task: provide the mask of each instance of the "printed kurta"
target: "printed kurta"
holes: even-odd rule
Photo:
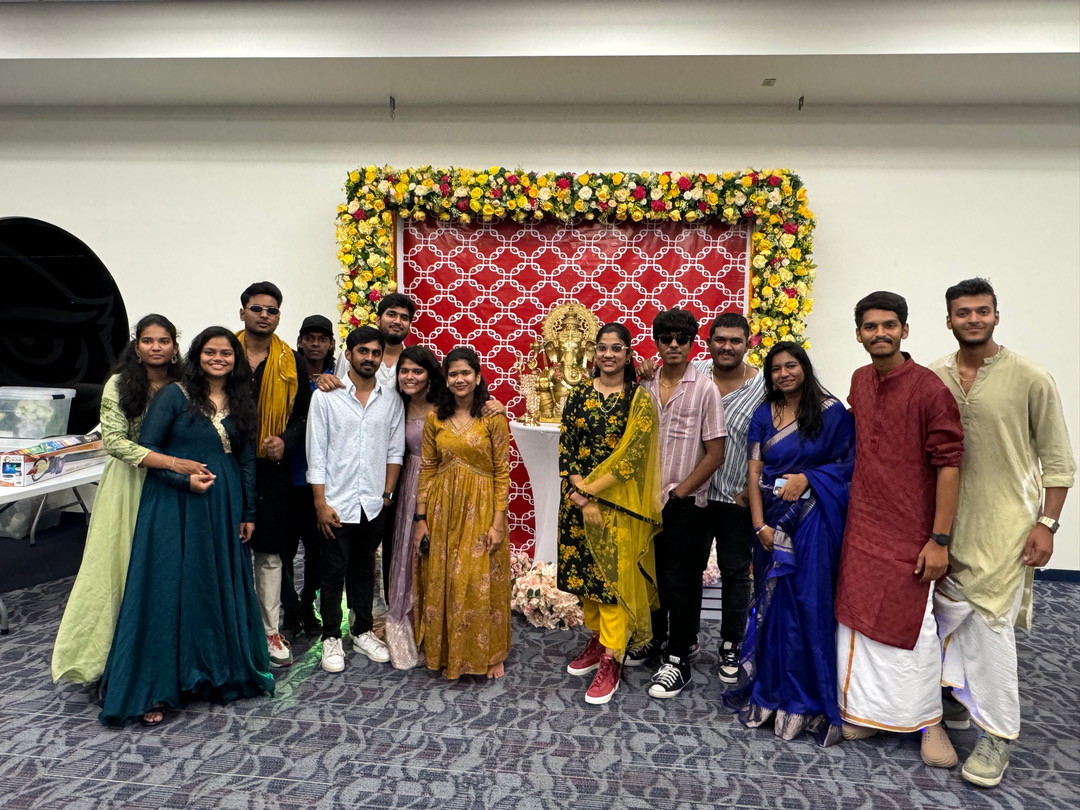
[[[877,642],[909,650],[914,648],[922,624],[930,588],[914,572],[920,552],[930,538],[936,506],[936,479],[938,467],[959,467],[963,456],[963,431],[955,400],[935,373],[917,364],[905,353],[905,363],[881,379],[871,364],[854,372],[849,399],[856,426],[856,454],[836,597],[836,618],[841,623]]]
[[[1058,390],[1050,374],[1034,363],[1002,347],[995,356],[985,359],[969,392],[964,394],[954,353],[931,365],[957,401],[965,435],[965,450],[961,473],[959,502],[950,551],[950,577],[964,597],[991,626],[1010,621],[1015,595],[1020,586],[1026,590],[1016,624],[1028,630],[1031,626],[1031,585],[1035,568],[1021,564],[1022,549],[1037,519],[1045,487],[1072,487],[1076,470]]]
[[[146,471],[138,466],[150,451],[137,442],[144,415],[129,420],[120,408],[117,376],[106,381],[102,394],[100,416],[103,443],[109,452],[95,498],[81,564],[62,619],[55,643],[51,665],[53,681],[63,679],[82,684],[96,682],[103,673],[123,595],[136,519]]]
[[[425,504],[430,537],[428,553],[423,557],[416,587],[416,641],[430,669],[445,669],[449,679],[465,674],[486,674],[488,667],[506,660],[510,647],[510,554],[506,536],[490,553],[485,543],[496,511],[507,509],[509,482],[509,427],[503,415],[474,419],[460,432],[431,412],[424,423],[421,467],[417,488],[417,502]]]

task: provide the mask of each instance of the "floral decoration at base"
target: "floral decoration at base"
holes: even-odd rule
[[[716,544],[714,539],[711,549],[707,565],[702,577],[703,582],[703,586],[708,587],[714,586],[720,583],[721,576],[718,564]]]
[[[718,173],[677,172],[543,173],[493,166],[486,170],[422,167],[397,170],[389,166],[369,166],[350,172],[345,183],[346,202],[338,206],[336,219],[337,255],[342,268],[339,278],[339,331],[343,340],[354,327],[375,321],[378,301],[397,287],[394,248],[395,215],[419,221],[429,218],[468,224],[510,220],[521,223],[549,218],[560,221],[693,222],[717,220],[730,224],[752,219],[750,296],[748,316],[752,332],[747,359],[758,366],[776,341],[793,341],[807,348],[804,319],[811,310],[816,265],[811,261],[815,216],[807,207],[807,193],[799,176],[786,169],[748,169]]]
[[[583,625],[583,612],[580,599],[576,596],[559,590],[556,583],[556,567],[554,563],[535,562],[527,553],[519,550],[511,550],[511,609],[520,613],[534,626],[550,629],[566,629]]]

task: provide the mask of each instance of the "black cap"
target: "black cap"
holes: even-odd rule
[[[333,327],[329,319],[321,315],[315,314],[305,318],[301,326],[299,334],[302,335],[309,332],[322,332],[332,338],[334,337]]]

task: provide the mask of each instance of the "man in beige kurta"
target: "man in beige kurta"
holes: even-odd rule
[[[989,788],[998,783],[1008,762],[1009,742],[1018,736],[1020,721],[1014,626],[1030,629],[1033,570],[1049,562],[1058,520],[1068,489],[1073,485],[1076,470],[1058,390],[1049,372],[992,340],[999,317],[994,289],[984,279],[969,279],[947,291],[948,323],[959,343],[959,350],[931,365],[956,398],[964,428],[965,454],[961,469],[960,493],[950,552],[952,569],[935,593],[934,610],[943,647],[943,684],[950,687],[984,733],[961,773],[969,781]]]

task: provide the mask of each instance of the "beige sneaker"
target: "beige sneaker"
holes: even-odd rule
[[[1009,763],[1010,741],[984,732],[979,738],[975,748],[962,767],[961,774],[965,780],[982,787],[993,787],[999,784]]]
[[[954,748],[943,726],[939,723],[922,729],[921,750],[921,755],[923,762],[932,767],[943,768],[950,768],[957,764],[958,758]]]
[[[851,741],[854,740],[860,740],[869,738],[878,734],[878,729],[853,724],[844,722],[841,730],[843,739]]]

